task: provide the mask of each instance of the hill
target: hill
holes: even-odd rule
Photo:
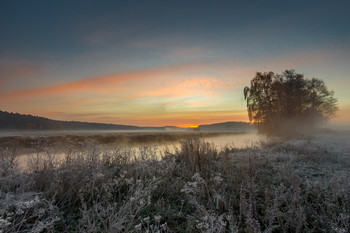
[[[54,120],[43,117],[23,114],[15,113],[11,113],[4,111],[0,111],[0,130],[18,131],[27,130],[41,130],[45,131],[52,130],[169,130],[173,131],[182,130],[189,130],[189,129],[172,126],[154,127],[142,127],[130,125],[109,124],[101,123],[95,123],[75,121],[64,121]],[[251,124],[244,122],[222,122],[224,123],[219,123],[207,125],[200,125],[198,128],[199,131],[208,132],[239,132],[254,131],[255,129]]]
[[[18,113],[11,113],[4,111],[0,111],[0,130],[141,130],[146,128],[128,125],[120,125],[112,124],[94,123],[74,121],[59,121],[37,116],[20,114]],[[147,128],[152,128],[151,126]]]
[[[254,126],[249,123],[245,122],[222,122],[224,123],[219,123],[204,125],[199,125],[198,129],[199,131],[210,132],[241,132],[254,131],[256,130]]]

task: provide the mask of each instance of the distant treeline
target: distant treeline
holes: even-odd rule
[[[141,127],[129,125],[118,125],[114,124],[94,123],[74,121],[59,121],[37,116],[21,114],[17,113],[11,113],[4,111],[0,111],[0,130],[8,130],[12,131],[27,130],[73,130],[169,130],[174,131],[193,130],[173,126],[155,127]],[[244,122],[225,122],[223,123],[219,123],[208,125],[201,125],[194,131],[213,132],[242,132],[253,131],[256,129],[250,123]]]
[[[200,125],[198,128],[199,131],[203,131],[204,132],[208,131],[223,132],[231,132],[233,131],[240,132],[255,131],[255,129],[253,125],[249,123],[245,122],[222,122],[224,123],[219,123],[207,125]]]
[[[4,111],[0,111],[0,130],[133,130],[142,129],[141,127],[125,125],[106,124],[100,123],[93,123],[73,121],[59,121],[37,116],[20,114],[18,113],[11,113]]]

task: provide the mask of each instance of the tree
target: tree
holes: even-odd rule
[[[273,72],[264,72],[266,73],[257,72],[255,76],[251,81],[250,87],[244,87],[244,95],[247,105],[249,120],[257,127],[259,132],[278,135],[289,133],[299,133],[301,129],[312,129],[321,122],[333,117],[338,109],[337,104],[337,100],[333,97],[334,92],[327,89],[324,81],[314,78],[310,79],[305,79],[303,74],[299,74],[292,70],[287,70],[280,74],[276,74]]]

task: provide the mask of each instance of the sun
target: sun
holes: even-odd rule
[[[184,125],[179,125],[176,127],[187,128],[198,128],[198,125],[194,124],[186,124]]]

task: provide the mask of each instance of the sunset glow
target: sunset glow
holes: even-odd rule
[[[177,126],[194,128],[198,125],[229,121],[249,121],[242,91],[257,71],[268,71],[281,72],[286,69],[293,69],[309,78],[315,77],[324,80],[339,101],[340,112],[330,121],[335,124],[350,124],[350,95],[348,90],[350,86],[350,31],[348,25],[350,15],[346,7],[326,1],[308,2],[293,3],[282,5],[278,1],[216,4],[212,2],[179,4],[162,2],[140,2],[134,5],[120,2],[108,1],[100,5],[96,3],[83,4],[78,1],[74,3],[37,1],[16,3],[9,1],[1,6],[0,67],[0,110],[41,116],[53,119],[148,126]]]
[[[190,124],[186,124],[188,125],[179,125],[176,127],[187,128],[198,128],[198,125]]]

